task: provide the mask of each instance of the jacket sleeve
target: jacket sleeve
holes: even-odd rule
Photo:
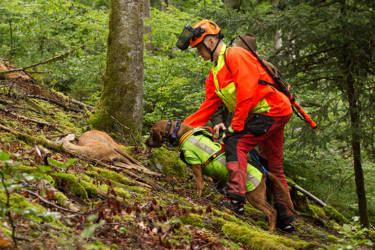
[[[236,99],[236,105],[233,119],[232,120],[231,127],[234,131],[241,132],[244,128],[244,124],[250,110],[252,110],[259,101],[258,88],[258,80],[260,76],[257,63],[256,62],[252,55],[241,49],[233,48],[228,51],[227,58],[227,63],[232,72],[232,76],[235,84],[237,94]]]
[[[217,109],[220,105],[221,104],[221,100],[215,93],[215,89],[216,89],[214,84],[212,71],[210,71],[209,75],[206,80],[206,92],[205,99],[200,106],[200,108],[194,113],[185,119],[183,122],[184,123],[191,126],[196,127],[202,126],[206,124]]]

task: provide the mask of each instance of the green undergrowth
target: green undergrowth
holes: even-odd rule
[[[38,222],[49,223],[53,224],[57,226],[64,226],[58,219],[61,215],[58,213],[50,212],[40,204],[27,200],[24,196],[13,192],[9,197],[9,205],[11,210],[16,214],[22,215],[31,220],[37,221]],[[7,199],[5,192],[6,191],[0,190],[0,195],[1,207],[5,207]],[[3,213],[3,211],[0,212]]]

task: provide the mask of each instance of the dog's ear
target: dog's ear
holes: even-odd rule
[[[163,141],[163,134],[162,130],[158,129],[152,129],[151,132],[152,137],[152,141],[153,141],[155,145],[161,145]]]

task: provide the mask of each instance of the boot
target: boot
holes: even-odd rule
[[[239,215],[243,215],[244,213],[244,202],[241,201],[227,196],[225,196],[221,201],[221,205],[231,210],[237,214]]]
[[[294,229],[294,223],[293,225],[294,216],[292,215],[288,215],[287,210],[287,209],[283,204],[279,203],[275,203],[274,206],[274,207],[277,211],[277,228],[278,228],[285,232],[292,232]]]

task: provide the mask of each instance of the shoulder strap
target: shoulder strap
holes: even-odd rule
[[[230,48],[230,46],[228,46],[225,51],[224,56],[224,62],[229,72],[232,74],[232,71],[230,69],[228,64],[227,63],[226,57],[227,57],[228,52]]]

